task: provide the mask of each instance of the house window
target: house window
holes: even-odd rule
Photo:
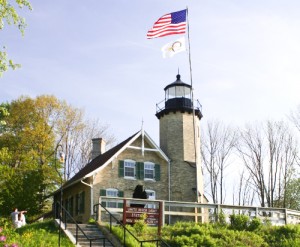
[[[70,217],[71,216],[73,216],[73,195],[72,197],[68,197],[65,202],[66,207],[65,205],[65,207],[68,212],[68,214],[67,212],[65,216],[67,217],[68,220]]]
[[[75,201],[75,214],[78,215],[79,213],[79,194],[76,194]]]
[[[69,214],[67,214],[67,218],[70,214],[70,216],[73,216],[73,197],[69,197],[66,201],[65,207]]]
[[[84,213],[85,209],[85,193],[84,191],[76,195],[76,213],[77,215],[82,214]]]
[[[119,163],[119,168],[118,173],[119,177],[127,178],[128,179],[134,179],[147,180],[160,181],[160,166],[159,164],[155,164],[151,162],[136,162],[132,160],[120,160]]]
[[[151,200],[155,200],[156,198],[156,194],[154,190],[147,190],[146,188],[145,192],[146,191],[148,199]],[[146,206],[146,208],[156,208],[156,205],[153,203],[148,203]]]
[[[112,188],[105,189],[101,189],[100,192],[100,196],[115,197],[123,197],[124,195],[123,191],[118,190],[113,188]],[[104,198],[106,199],[103,199],[102,203],[101,203],[103,207],[117,208],[121,208],[123,207],[123,203],[122,202],[110,201],[109,200],[109,199]]]
[[[106,196],[113,197],[118,197],[118,190],[116,189],[112,189],[110,188],[106,190]],[[117,206],[117,202],[107,202],[107,207],[116,208]]]
[[[74,208],[73,203],[73,197],[70,197],[69,200],[69,211],[71,216],[73,216],[73,206]]]
[[[154,180],[155,172],[155,164],[150,162],[145,162],[144,165],[144,179],[147,180],[147,179]]]
[[[135,168],[136,164],[135,161],[129,160],[125,160],[124,163],[124,177],[127,178],[135,178],[135,172],[136,166]]]

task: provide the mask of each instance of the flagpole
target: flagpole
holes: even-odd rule
[[[190,33],[189,23],[188,8],[187,6],[186,10],[187,14],[187,23],[188,37],[189,55],[189,63],[190,73],[190,77],[192,89],[193,89],[192,73],[191,58],[191,48],[190,41],[190,37],[189,33]]]
[[[194,92],[193,86],[192,73],[191,54],[190,36],[189,19],[188,11],[188,7],[186,7],[187,17],[187,27],[188,39],[189,63],[190,73],[191,89],[191,93],[193,113],[193,122],[194,140],[194,147],[195,155],[196,173],[197,189],[196,194],[197,198],[197,202],[202,202],[200,201],[199,200],[199,194],[198,196],[199,191],[199,187],[198,183],[201,181],[197,181],[198,179],[198,166],[197,162],[198,158],[197,153],[197,142],[196,133],[195,114],[194,99],[193,90]]]

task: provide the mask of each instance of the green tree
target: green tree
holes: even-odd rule
[[[294,178],[290,180],[289,180],[286,186],[285,195],[285,197],[280,197],[276,202],[276,207],[285,207],[290,209],[299,210],[300,210],[300,192],[299,194],[300,188],[300,178]]]
[[[85,129],[90,127],[89,121],[84,119],[83,111],[68,104],[64,101],[58,99],[54,96],[46,95],[42,95],[34,99],[23,96],[5,105],[7,112],[2,118],[5,123],[0,130],[0,210],[4,213],[9,213],[12,207],[25,208],[34,214],[49,209],[49,195],[60,186],[61,180],[66,181],[72,174],[72,170],[80,160],[76,157],[82,157],[79,138],[85,146],[87,141],[81,137]],[[58,162],[58,147],[61,147],[65,153],[66,158],[63,164]],[[105,131],[95,131],[92,133],[100,133],[105,137]],[[88,135],[89,141],[91,143],[90,135]],[[85,148],[82,152],[88,152]],[[67,173],[67,177],[63,176]]]
[[[7,103],[4,103],[0,104],[0,135],[2,131],[2,129],[6,124],[5,118],[9,115],[9,104]]]
[[[9,25],[13,25],[17,26],[20,31],[22,35],[24,35],[24,31],[26,26],[25,19],[19,15],[17,11],[16,12],[16,8],[20,8],[27,7],[30,11],[32,8],[28,0],[20,0],[10,1],[13,3],[11,3],[7,0],[1,0],[0,3],[0,29],[1,31],[4,27],[5,26],[5,22]],[[7,71],[9,67],[10,68],[15,69],[21,66],[19,64],[15,64],[12,60],[8,58],[6,50],[4,44],[1,44],[2,48],[3,47],[0,51],[0,77],[2,76],[3,72]]]
[[[44,97],[34,100],[26,97],[22,97],[17,100],[12,102],[10,106],[9,116],[5,118],[6,123],[3,128],[0,138],[0,146],[1,154],[0,158],[1,168],[1,183],[2,189],[0,192],[1,209],[7,213],[15,206],[25,208],[29,210],[33,213],[39,213],[46,205],[45,196],[51,191],[55,190],[55,182],[59,179],[53,168],[54,164],[53,159],[53,148],[55,141],[55,137],[49,125],[45,114],[41,114],[42,110],[38,104],[40,100],[47,101],[50,106],[53,99],[49,97]]]

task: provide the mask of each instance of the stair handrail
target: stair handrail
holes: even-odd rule
[[[98,207],[99,205],[109,214],[110,218],[110,225],[109,230],[111,234],[112,232],[112,218],[122,227],[124,231],[123,246],[127,246],[125,244],[126,239],[126,235],[125,233],[127,232],[139,243],[141,247],[143,246],[143,243],[150,242],[156,242],[156,243],[158,247],[158,243],[163,244],[162,246],[170,247],[163,239],[145,240],[139,240],[122,222],[118,219],[104,206],[100,203],[96,203],[98,204],[94,204],[94,209],[93,207],[94,212],[98,214]]]
[[[47,218],[52,218],[53,214],[53,210],[50,211],[45,213],[44,213],[40,215],[33,219],[28,220],[29,223],[33,223],[41,220]]]
[[[62,215],[58,214],[59,216],[59,220],[64,223],[64,228],[66,231],[67,227],[67,220],[66,214],[67,214],[69,218],[76,226],[76,233],[75,237],[76,241],[76,244],[78,244],[78,229],[82,232],[84,236],[90,243],[90,247],[92,247],[92,241],[99,240],[103,240],[103,243],[105,247],[105,242],[107,241],[112,245],[114,246],[112,242],[108,239],[105,237],[97,237],[91,238],[86,235],[83,230],[79,225],[77,222],[72,216],[66,209],[64,206],[60,205],[60,204],[58,201],[56,205],[59,207],[61,206],[62,211]],[[56,210],[55,212],[57,212]]]

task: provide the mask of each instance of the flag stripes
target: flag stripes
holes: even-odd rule
[[[184,34],[186,31],[186,10],[183,10],[179,11],[164,15],[155,22],[151,30],[148,31],[147,36],[148,39],[167,36],[167,35],[180,34]]]

